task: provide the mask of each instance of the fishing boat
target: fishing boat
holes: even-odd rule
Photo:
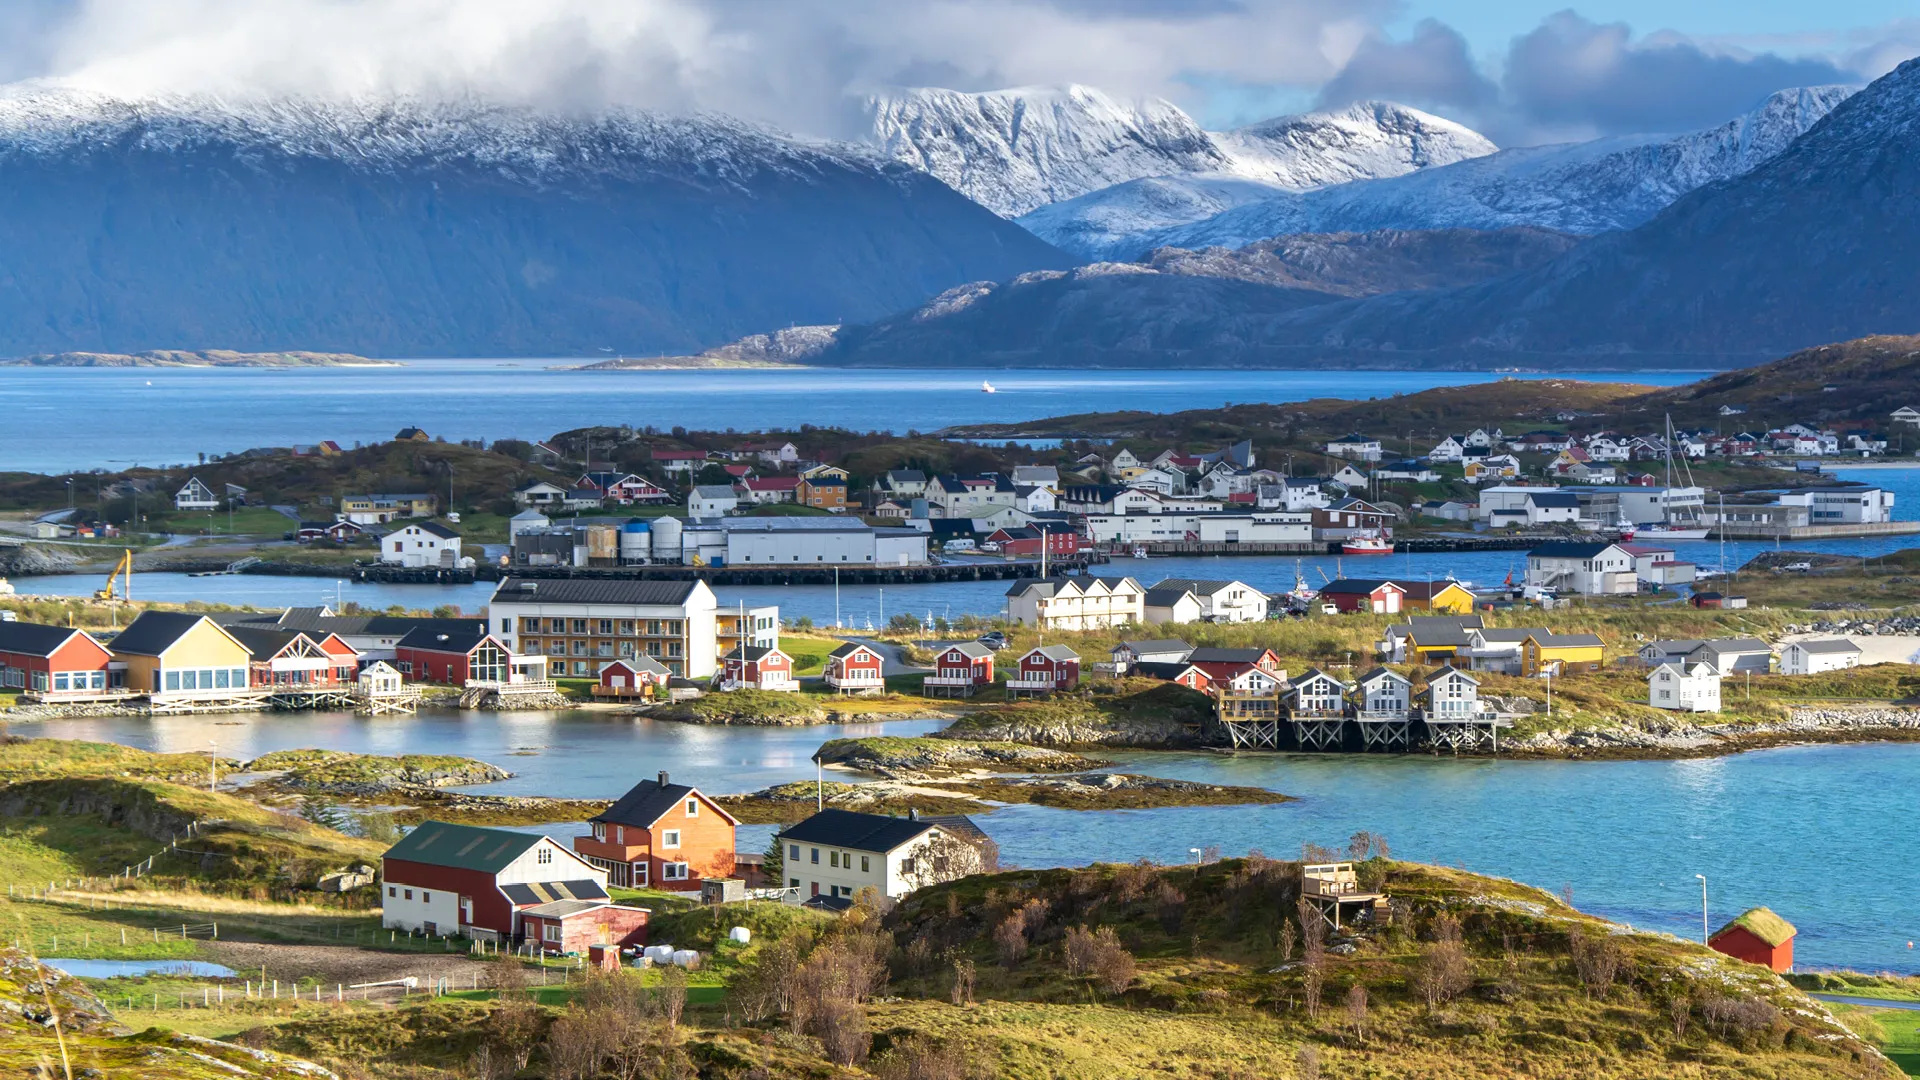
[[[989,381],[983,380],[981,388],[982,392],[990,394],[999,392]]]
[[[1618,521],[1615,526],[1618,540],[1622,542],[1629,542],[1635,538],[1637,531],[1634,524],[1622,517]]]
[[[1342,553],[1352,555],[1387,555],[1393,552],[1392,542],[1378,533],[1359,533],[1342,542]]]
[[[1642,524],[1634,528],[1633,537],[1644,540],[1705,540],[1709,534],[1710,528],[1683,528],[1660,524]]]
[[[1131,551],[1131,557],[1137,559],[1144,559],[1149,558],[1148,553],[1144,547],[1140,546],[1136,546]]]

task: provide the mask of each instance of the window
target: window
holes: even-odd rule
[[[800,850],[798,845],[789,845],[789,857],[797,860],[800,856]]]
[[[180,673],[176,671],[167,671],[165,674],[165,687],[167,691],[176,691],[181,688]]]
[[[407,888],[404,892],[404,899],[411,901],[413,898],[413,890]]]
[[[689,864],[682,862],[663,863],[663,880],[676,881],[689,880]]]
[[[789,878],[789,887],[797,889],[800,885],[799,879],[795,878]]]
[[[543,935],[545,941],[557,943],[562,940],[562,929],[560,924],[555,922],[548,922],[543,924]]]
[[[840,867],[840,856],[838,852],[829,852],[829,862],[831,867],[836,868]]]
[[[392,898],[397,896],[397,889],[393,886],[388,886],[387,891],[388,898]]]
[[[870,872],[870,857],[863,854],[860,858],[860,869],[862,873]]]
[[[536,863],[542,865],[552,864],[552,849],[543,846],[536,852]]]
[[[586,634],[588,631],[588,620],[581,618],[571,619],[571,632],[575,634]]]
[[[615,828],[615,837],[616,843],[625,844],[624,825],[617,825]]]
[[[690,798],[685,801],[685,816],[690,817],[694,817],[698,816],[699,810],[699,803],[697,799]]]
[[[681,845],[681,830],[665,830],[662,834],[662,849],[678,849]]]
[[[643,887],[647,885],[649,880],[649,864],[644,861],[636,861],[631,864],[632,882],[635,887]]]
[[[423,891],[421,897],[422,902],[427,903],[431,902],[431,891]]]
[[[819,850],[816,846],[810,849],[810,862],[814,864],[819,864]]]
[[[595,840],[605,841],[605,827],[604,823],[595,822],[592,827],[592,834]]]
[[[513,620],[509,617],[502,617],[499,629],[502,634],[509,634],[513,632]]]

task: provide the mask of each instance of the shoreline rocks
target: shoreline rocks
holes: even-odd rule
[[[1613,755],[1647,757],[1684,757],[1709,756],[1798,741],[1821,742],[1920,738],[1920,709],[1891,706],[1795,708],[1785,722],[1723,723],[1681,721],[1661,728],[1630,727],[1562,729],[1502,741],[1501,754],[1553,756]]]
[[[917,778],[979,770],[1031,772],[1066,772],[1083,770],[1106,764],[1074,753],[1011,742],[975,742],[950,739],[885,737],[834,739],[822,745],[814,757],[822,763],[895,779]]]

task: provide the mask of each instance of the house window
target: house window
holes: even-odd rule
[[[649,864],[644,861],[636,861],[631,864],[632,880],[634,887],[645,887],[649,882]]]
[[[689,864],[682,862],[669,862],[663,864],[663,880],[676,881],[689,880]]]
[[[562,929],[559,923],[548,922],[543,924],[543,936],[546,941],[557,943],[562,940]]]
[[[413,890],[407,888],[404,892],[404,899],[411,901],[413,898]]]
[[[789,845],[789,857],[797,860],[800,856],[800,851],[798,845]]]
[[[814,864],[819,864],[819,849],[815,847],[810,849],[810,862]]]
[[[866,873],[870,872],[870,857],[863,854],[860,858],[860,869],[862,873]]]
[[[605,827],[604,823],[594,823],[592,829],[594,839],[604,841],[605,839]]]
[[[681,830],[665,830],[662,834],[662,849],[678,849],[681,845]]]
[[[829,862],[831,867],[836,868],[840,867],[840,858],[838,852],[829,852]]]
[[[543,847],[536,852],[536,863],[542,865],[552,864],[552,849]]]
[[[387,894],[389,898],[393,898],[397,896],[397,891],[396,887],[390,886],[387,889]]]
[[[423,891],[421,897],[422,903],[431,903],[431,891]]]
[[[685,816],[692,817],[698,816],[699,810],[699,804],[697,799],[688,798],[685,803]]]

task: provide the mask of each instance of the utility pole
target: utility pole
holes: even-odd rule
[[[1709,936],[1707,879],[1702,874],[1694,874],[1701,884],[1702,906],[1702,944],[1707,946]]]
[[[217,792],[217,741],[210,739],[210,773],[209,788],[210,792]]]

